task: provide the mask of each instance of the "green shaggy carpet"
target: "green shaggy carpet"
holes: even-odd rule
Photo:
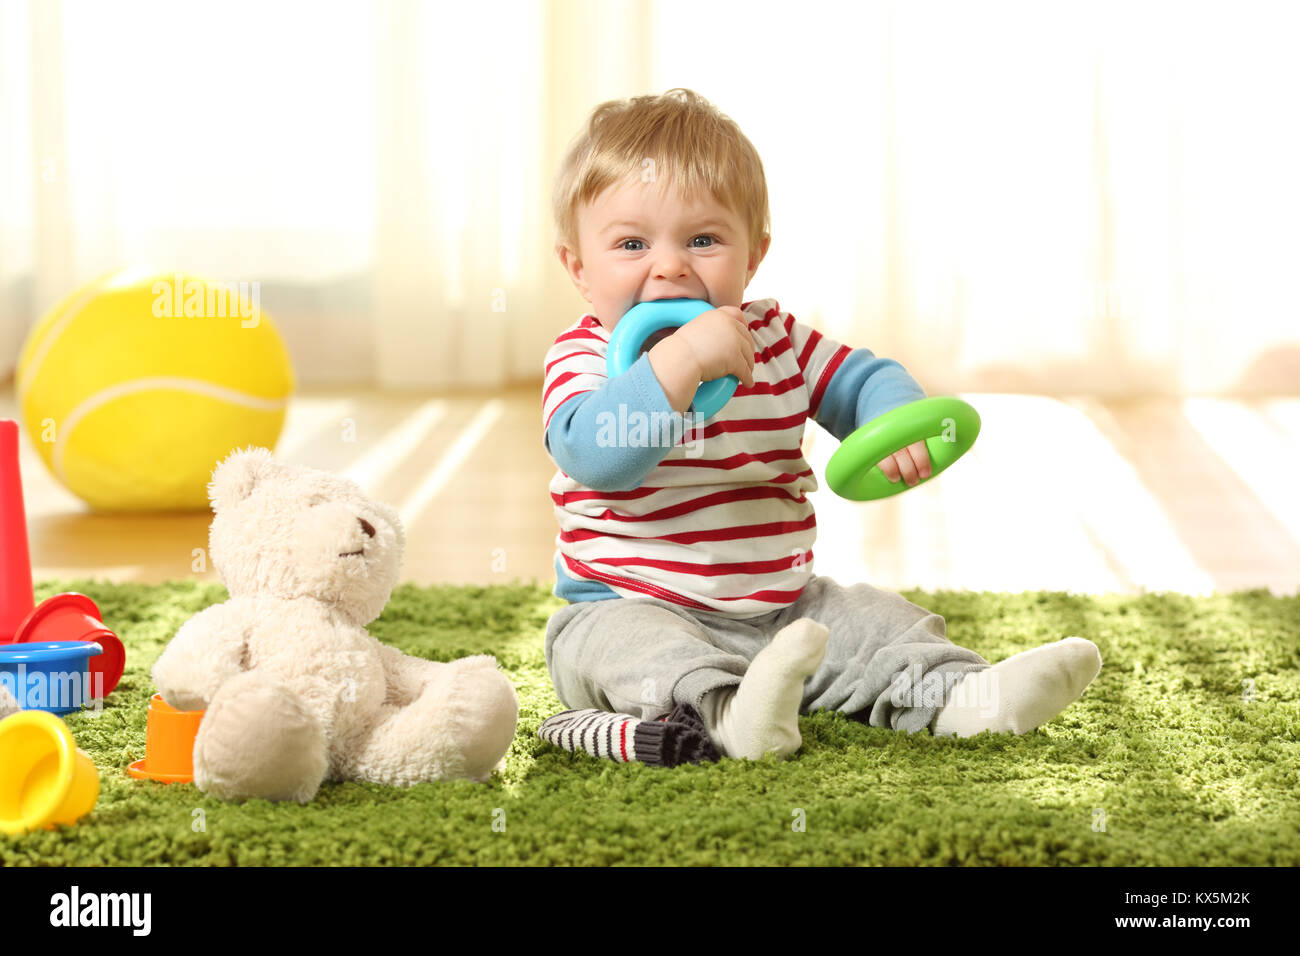
[[[1063,593],[903,592],[905,597],[946,617],[949,637],[993,661],[1071,634],[1097,642],[1105,664],[1082,700],[1035,733],[954,740],[875,729],[830,712],[801,718],[804,747],[789,761],[735,761],[667,769],[613,763],[556,749],[535,736],[541,720],[563,708],[549,681],[542,650],[546,620],[562,603],[543,585],[400,587],[370,632],[406,652],[442,661],[483,652],[495,654],[520,695],[520,719],[506,770],[488,783],[428,783],[404,790],[364,784],[326,784],[312,804],[222,803],[191,786],[134,781],[124,768],[143,756],[150,667],[179,626],[194,613],[227,597],[221,585],[178,582],[155,586],[68,581],[39,584],[36,600],[67,589],[90,594],[128,649],[127,671],[101,714],[70,714],[66,723],[100,770],[101,795],[93,813],[73,826],[0,839],[0,864],[140,865],[531,864],[742,865],[1300,865],[1300,600],[1251,591],[1200,599],[1172,594],[1092,597]]]

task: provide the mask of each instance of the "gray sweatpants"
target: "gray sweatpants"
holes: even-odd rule
[[[739,684],[750,662],[784,626],[806,616],[830,628],[824,661],[805,683],[800,714],[831,708],[872,726],[916,733],[929,725],[948,688],[966,673],[990,667],[985,658],[946,639],[944,618],[915,605],[899,595],[862,582],[845,588],[826,576],[814,575],[794,604],[756,618],[738,621],[710,612],[693,611],[653,597],[621,598],[573,603],[557,612],[548,623],[545,644],[546,664],[559,699],[570,709],[595,708],[654,720],[683,703],[702,713],[704,696],[716,689]]]

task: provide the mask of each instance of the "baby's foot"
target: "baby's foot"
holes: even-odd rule
[[[969,737],[984,731],[1024,734],[1049,721],[1077,699],[1098,674],[1102,663],[1099,651],[1095,644],[1080,637],[1074,636],[1012,656],[983,670],[968,673],[951,688],[945,705],[938,710],[930,725],[934,736]]]
[[[801,618],[779,631],[768,645],[755,656],[739,686],[719,689],[705,696],[702,716],[711,739],[720,751],[729,757],[758,760],[772,751],[784,758],[792,754],[801,746],[798,718],[805,679],[815,673],[824,656],[829,629],[809,618]]]

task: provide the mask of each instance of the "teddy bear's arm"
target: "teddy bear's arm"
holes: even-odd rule
[[[386,691],[386,702],[398,706],[403,707],[420,694],[425,684],[434,677],[439,667],[438,663],[406,655],[397,649],[376,640],[383,667]]]
[[[155,684],[164,700],[173,707],[184,710],[204,710],[219,688],[227,681],[247,668],[246,645],[249,615],[241,600],[236,598],[204,609],[184,623],[156,661],[152,673]]]

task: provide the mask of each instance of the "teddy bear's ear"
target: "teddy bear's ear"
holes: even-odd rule
[[[212,480],[207,484],[208,495],[214,512],[237,503],[250,495],[259,480],[268,474],[272,461],[272,453],[264,447],[250,447],[245,450],[235,450],[212,471]]]

